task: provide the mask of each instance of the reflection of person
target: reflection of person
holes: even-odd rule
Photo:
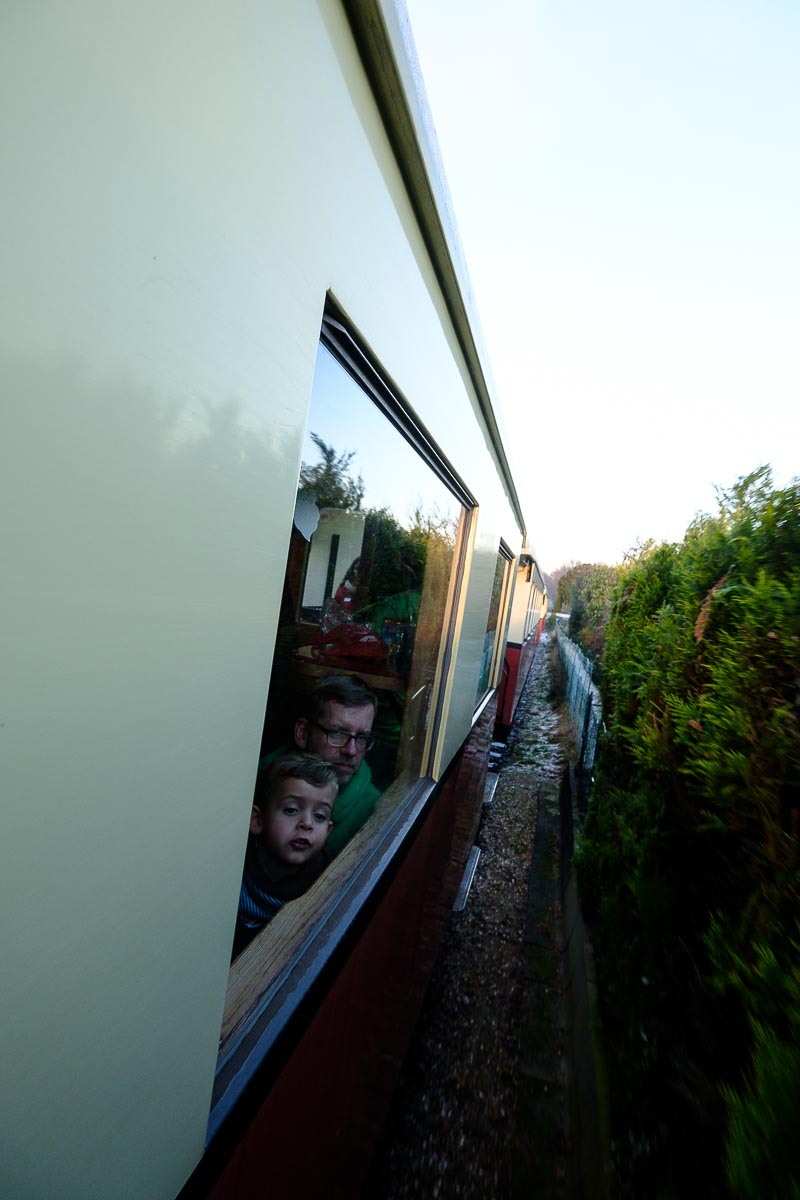
[[[331,674],[320,679],[309,696],[305,715],[297,717],[294,727],[295,747],[318,755],[334,768],[340,789],[333,815],[333,829],[328,840],[328,847],[334,853],[338,852],[363,825],[372,813],[381,792],[373,785],[370,768],[363,758],[374,742],[372,729],[377,709],[377,696],[359,676]],[[285,752],[283,748],[273,752],[260,761],[259,774],[279,755]]]
[[[360,557],[357,557],[350,566],[334,596],[335,601],[343,607],[347,613],[352,611],[359,580]]]
[[[325,843],[333,827],[332,814],[338,791],[338,781],[332,765],[311,754],[292,753],[277,757],[259,777],[251,814],[249,835],[240,895],[233,951],[234,958],[286,902],[302,895],[322,872],[332,856]]]

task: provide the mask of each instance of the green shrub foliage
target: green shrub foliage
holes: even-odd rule
[[[612,594],[619,575],[618,568],[602,564],[582,564],[570,566],[559,579],[556,606],[559,611],[569,613],[568,635],[597,666],[601,665],[606,626],[609,617]]]
[[[621,570],[606,634],[603,681],[606,733],[590,808],[576,862],[582,897],[596,950],[603,1025],[619,1126],[615,1142],[622,1177],[634,1196],[800,1196],[797,1138],[800,1080],[800,919],[798,850],[800,826],[800,483],[775,491],[768,468],[761,468],[718,496],[718,513],[696,519],[680,545],[647,546]]]

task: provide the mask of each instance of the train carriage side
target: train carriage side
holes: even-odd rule
[[[540,638],[547,612],[548,600],[545,583],[538,563],[525,546],[516,564],[516,576],[501,678],[499,682],[495,734],[501,741],[506,739],[513,723],[518,703],[532,664],[534,654]]]
[[[0,1191],[19,1200],[296,1196],[301,1162],[303,1196],[357,1196],[477,825],[514,586],[526,533],[482,361],[480,344],[402,10],[388,0],[302,0],[290,5],[80,2],[17,7],[4,16],[0,55],[6,185],[0,194],[8,303],[0,329],[3,427],[0,480],[5,502],[2,745],[3,1020],[7,1038],[2,1087]],[[377,738],[367,757],[378,798],[374,812],[305,895],[285,905],[231,966],[231,949],[258,761],[291,733],[294,709],[328,673],[365,679],[378,697]],[[337,593],[350,577],[355,608],[337,617]]]

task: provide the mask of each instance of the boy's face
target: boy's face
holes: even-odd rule
[[[332,827],[331,817],[334,801],[333,788],[315,786],[297,778],[287,778],[279,782],[266,799],[262,808],[258,806],[253,807],[250,826],[251,833],[260,836],[266,848],[283,861],[292,865],[302,865],[321,850]]]

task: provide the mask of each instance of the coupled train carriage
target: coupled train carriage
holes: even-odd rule
[[[389,0],[299,0],[294,4],[77,2],[14,6],[2,16],[4,315],[2,324],[3,650],[0,773],[2,780],[3,1064],[0,1192],[17,1200],[129,1200],[358,1195],[477,826],[493,729],[510,724],[547,602],[504,447],[404,12]],[[313,688],[330,675],[362,678],[379,699],[372,729],[358,744],[375,792],[370,813],[311,887],[282,908],[232,961],[232,943],[258,763],[293,738]]]

